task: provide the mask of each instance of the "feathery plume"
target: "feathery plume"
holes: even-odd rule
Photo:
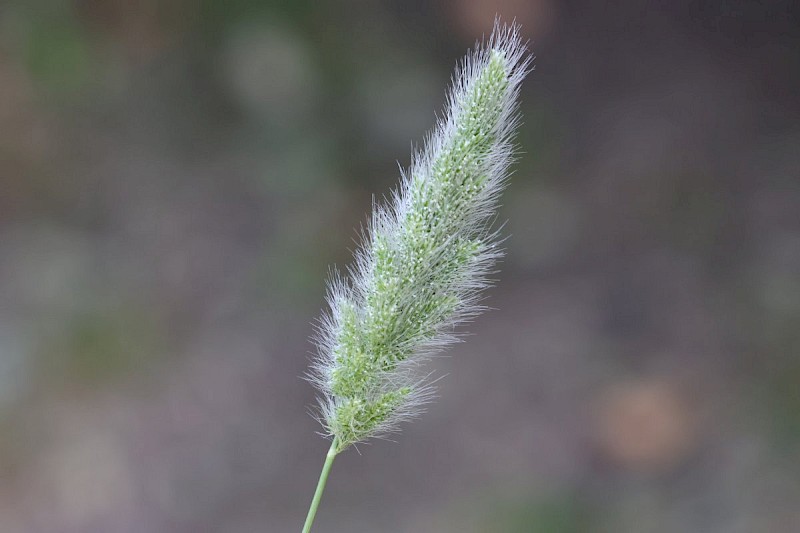
[[[334,272],[329,283],[328,299],[329,309],[320,320],[316,337],[318,352],[310,377],[321,392],[320,417],[326,433],[334,438],[333,455],[370,437],[379,437],[396,430],[399,422],[415,416],[431,396],[431,387],[419,363],[457,339],[454,327],[482,312],[481,291],[490,284],[488,277],[501,253],[497,246],[497,233],[492,228],[499,195],[503,190],[513,156],[512,138],[519,121],[517,100],[520,85],[531,62],[516,25],[504,26],[497,23],[491,37],[463,60],[455,72],[444,114],[413,159],[409,171],[402,173],[400,185],[383,204],[375,204],[373,213],[346,279]]]

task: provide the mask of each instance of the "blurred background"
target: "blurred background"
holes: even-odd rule
[[[322,306],[328,264],[347,264],[358,224],[365,220],[373,194],[386,194],[440,109],[454,64],[491,25],[495,14],[518,19],[538,58],[522,94],[521,157],[504,199],[508,255],[488,303],[495,309],[472,324],[470,339],[433,363],[441,380],[439,400],[392,443],[380,441],[338,457],[316,522],[319,532],[798,532],[800,527],[800,14],[796,2],[729,0],[683,2],[514,0],[360,1],[344,2],[243,0],[4,0],[0,5],[0,530],[4,533],[208,533],[298,532],[328,446],[308,412],[315,392],[301,379],[313,348],[307,339]]]

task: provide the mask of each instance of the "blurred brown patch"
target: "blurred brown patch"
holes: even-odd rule
[[[540,39],[548,34],[552,26],[556,15],[554,3],[549,0],[500,0],[496,1],[450,0],[445,7],[450,15],[450,19],[457,21],[459,29],[464,36],[471,37],[487,35],[491,32],[495,17],[501,17],[504,22],[515,20],[522,25],[524,34],[536,39]]]
[[[598,404],[595,429],[597,441],[602,452],[614,461],[627,468],[650,471],[664,470],[674,466],[685,456],[695,441],[694,421],[688,404],[682,399],[679,388],[663,380],[653,379],[621,383],[611,386],[602,394]]]
[[[190,22],[196,19],[193,3],[180,0],[168,2],[117,0],[81,0],[76,3],[76,9],[85,23],[93,30],[104,34],[112,38],[114,43],[120,45],[129,59],[135,62],[145,62],[151,59],[184,33]]]

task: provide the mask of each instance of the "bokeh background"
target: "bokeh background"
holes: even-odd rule
[[[432,364],[442,379],[439,400],[396,440],[359,447],[337,458],[317,521],[319,532],[800,532],[800,11],[794,1],[584,2],[547,0],[322,1],[202,0],[4,0],[0,5],[0,530],[4,533],[234,533],[299,531],[327,447],[308,411],[315,393],[301,378],[309,362],[312,322],[322,306],[328,264],[344,265],[373,196],[387,192],[440,109],[454,63],[492,24],[495,13],[520,21],[538,59],[522,93],[521,157],[506,195],[501,218],[507,220],[507,257],[488,303],[496,308],[471,326],[472,337]]]

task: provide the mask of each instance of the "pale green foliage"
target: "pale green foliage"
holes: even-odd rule
[[[499,254],[490,227],[512,155],[511,137],[517,122],[516,104],[518,88],[529,64],[515,27],[497,27],[486,45],[478,47],[457,72],[444,119],[439,123],[386,206],[376,206],[362,246],[356,252],[349,285],[334,275],[330,285],[330,313],[323,316],[318,336],[319,356],[312,378],[324,393],[320,415],[328,433],[337,438],[338,452],[357,442],[396,429],[396,422],[413,416],[431,394],[418,370],[421,359],[454,340],[453,326],[478,314],[480,293]]]

